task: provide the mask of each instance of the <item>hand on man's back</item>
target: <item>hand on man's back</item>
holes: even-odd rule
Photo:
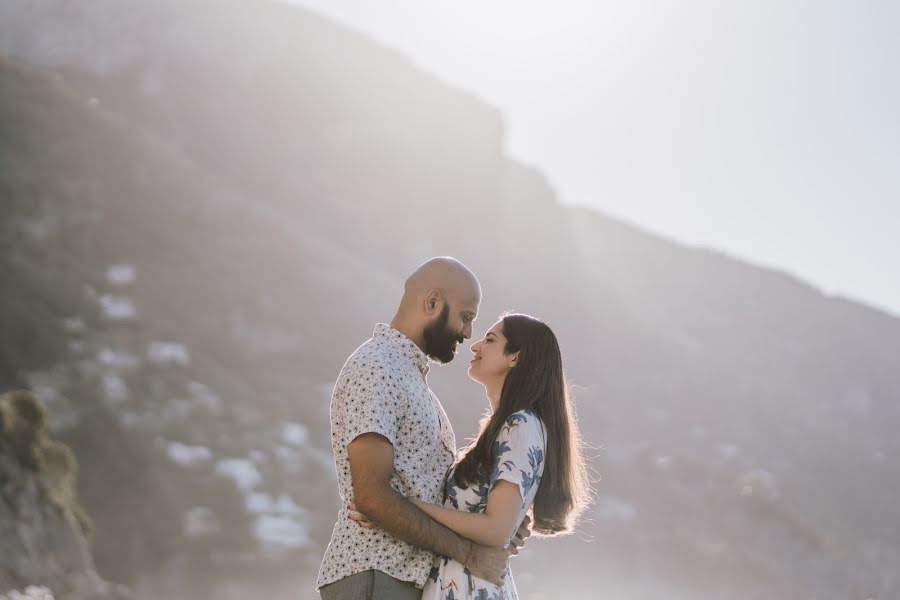
[[[522,547],[524,547],[525,541],[531,534],[531,518],[526,516],[507,548],[493,548],[475,545],[477,554],[471,565],[468,565],[469,571],[475,576],[499,586],[503,585],[503,575],[506,570],[510,556],[517,555]]]
[[[525,544],[527,539],[532,533],[531,527],[531,518],[527,514],[523,521],[520,525],[516,533],[511,540],[509,548],[510,554],[514,556],[518,554]]]
[[[474,576],[490,582],[495,585],[499,586],[503,586],[503,575],[506,570],[510,551],[506,548],[499,548],[489,547],[473,544],[475,555],[471,562],[466,565],[470,573]]]

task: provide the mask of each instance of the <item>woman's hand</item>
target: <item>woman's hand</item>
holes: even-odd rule
[[[355,521],[360,526],[367,529],[372,529],[377,526],[372,522],[363,514],[357,511],[354,503],[350,502],[347,506],[348,511],[349,509],[348,519]]]
[[[523,521],[520,525],[516,533],[510,542],[509,546],[510,554],[513,556],[518,555],[519,551],[524,547],[527,539],[531,534],[531,517],[526,515]]]

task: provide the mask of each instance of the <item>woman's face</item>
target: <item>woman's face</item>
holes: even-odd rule
[[[494,324],[482,339],[472,344],[471,349],[474,355],[469,367],[468,374],[474,380],[486,386],[502,383],[510,369],[514,366],[518,357],[518,352],[510,354],[505,354],[506,338],[503,333],[503,320]]]

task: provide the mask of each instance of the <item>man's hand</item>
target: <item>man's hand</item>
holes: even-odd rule
[[[531,523],[531,518],[527,515],[519,527],[516,533],[511,540],[509,549],[512,556],[518,555],[519,552],[524,546],[528,537],[530,536],[532,532],[530,527]]]
[[[499,587],[503,585],[503,576],[507,568],[508,559],[510,555],[510,550],[503,548],[494,548],[478,545],[471,541],[472,547],[465,565],[472,575],[488,581]]]
[[[511,554],[517,553],[516,547],[511,543],[509,549],[485,547],[470,541],[472,547],[468,559],[471,563],[466,565],[474,576],[488,581],[498,586],[503,586],[503,575],[506,570],[508,558]],[[355,506],[352,502],[347,505],[349,511],[348,519],[355,521],[359,526],[369,529],[374,528],[375,524],[368,520],[366,516],[356,510]],[[526,538],[531,533],[525,526],[527,521],[522,524],[516,538],[524,530]],[[519,538],[519,546],[524,545],[523,541]]]
[[[510,541],[508,548],[490,548],[473,544],[476,550],[477,556],[473,565],[467,565],[473,575],[499,586],[503,586],[503,576],[506,571],[509,557],[516,555],[525,544],[525,540],[531,535],[530,525],[532,520],[527,515]]]
[[[498,586],[502,585],[502,576],[506,569],[508,557],[517,555],[524,546],[527,539],[531,534],[530,526],[531,522],[530,516],[526,516],[510,543],[507,549],[499,548],[492,548],[478,545],[473,542],[473,550],[470,554],[473,564],[467,566],[473,575],[491,582]],[[357,511],[354,503],[350,503],[346,506],[349,510],[348,519],[356,521],[359,526],[372,529],[376,526],[361,513]]]

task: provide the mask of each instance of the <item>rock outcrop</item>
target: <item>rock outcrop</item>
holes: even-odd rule
[[[60,599],[85,600],[127,600],[133,597],[126,588],[105,581],[97,574],[89,545],[93,525],[78,503],[76,490],[77,463],[68,447],[49,438],[46,432],[46,418],[40,401],[28,392],[14,392],[0,396],[0,594],[41,586]]]

